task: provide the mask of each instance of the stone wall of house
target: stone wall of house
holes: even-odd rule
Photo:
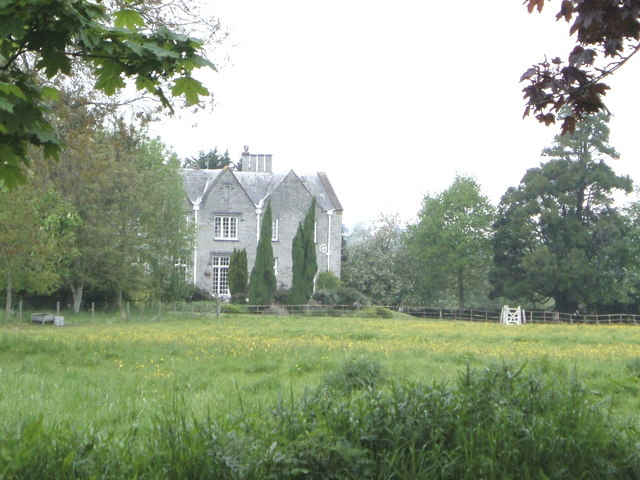
[[[195,267],[192,276],[197,286],[209,292],[213,291],[212,256],[230,256],[234,248],[238,249],[245,248],[247,253],[249,273],[255,261],[260,221],[266,207],[266,203],[258,209],[231,170],[222,170],[202,199],[197,209],[196,248],[193,260]],[[277,260],[277,276],[278,288],[290,288],[292,278],[292,260],[291,255],[292,241],[312,202],[312,195],[295,174],[290,171],[270,193],[268,199],[271,203],[273,219],[278,221],[278,238],[272,242],[274,256]],[[341,211],[324,211],[317,203],[316,208],[316,250],[319,272],[330,270],[340,277],[342,215]],[[225,215],[238,217],[238,233],[236,240],[215,240],[214,235],[214,216]],[[196,215],[193,208],[189,208],[186,213],[195,221]],[[271,175],[265,172],[265,176]]]
[[[291,252],[293,239],[311,204],[312,198],[308,191],[296,176],[290,171],[270,197],[274,219],[278,217],[279,231],[278,241],[273,243],[274,255],[278,260],[277,276],[278,288],[290,288],[292,279],[292,257]]]
[[[231,255],[234,248],[239,249],[243,248],[247,250],[248,261],[253,265],[257,245],[256,224],[256,210],[253,203],[230,171],[224,171],[208,193],[203,199],[198,214],[197,236],[196,285],[210,292],[212,291],[212,271],[211,264],[213,255]],[[238,217],[238,240],[216,240],[214,234],[214,217],[218,215],[232,215]]]
[[[338,211],[334,211],[326,212],[318,208],[316,212],[317,224],[317,246],[318,272],[333,271],[340,278],[341,266],[341,251],[342,229],[342,213]]]

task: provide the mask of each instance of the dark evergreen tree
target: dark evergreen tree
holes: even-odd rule
[[[184,168],[211,169],[221,169],[228,166],[231,170],[236,170],[236,165],[231,159],[227,149],[222,155],[218,151],[216,146],[214,149],[208,152],[200,151],[197,157],[189,157],[184,159],[182,163]]]
[[[318,268],[317,263],[316,248],[314,240],[315,216],[316,201],[314,197],[302,224],[301,222],[292,243],[292,285],[286,302],[291,305],[302,305],[307,303],[313,294],[314,284],[314,278]]]
[[[594,311],[600,311],[619,301],[615,297],[624,292],[619,286],[627,270],[624,265],[629,263],[625,235],[625,221],[613,204],[615,191],[630,193],[633,185],[629,177],[617,175],[604,161],[617,158],[618,154],[608,143],[609,130],[607,126],[608,117],[598,113],[578,125],[574,134],[556,137],[553,145],[542,152],[552,159],[538,167],[528,170],[518,186],[510,188],[503,196],[494,228],[494,268],[492,274],[493,296],[541,303],[553,299],[557,309],[563,312],[573,312],[576,308],[584,306]]]
[[[251,273],[248,291],[249,304],[253,305],[271,305],[277,287],[274,269],[274,260],[273,251],[271,243],[272,235],[272,215],[270,201],[263,215],[260,233],[260,238],[258,243],[255,261]]]
[[[245,249],[238,250],[234,249],[231,255],[230,259],[228,275],[228,282],[232,303],[245,303],[247,296],[248,277],[247,254]]]

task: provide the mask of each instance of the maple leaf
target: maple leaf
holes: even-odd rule
[[[520,81],[521,82],[528,80],[532,77],[537,73],[537,69],[535,67],[531,67],[521,76]]]
[[[596,56],[596,52],[592,49],[585,49],[581,46],[577,45],[569,55],[569,62],[571,66],[592,65]]]
[[[119,28],[123,28],[127,29],[134,30],[138,27],[144,27],[144,21],[140,14],[134,10],[128,9],[124,9],[116,12],[115,13],[114,25]]]
[[[530,13],[535,9],[537,8],[538,12],[541,12],[543,8],[544,2],[544,0],[525,0],[524,4],[527,4],[528,12]]]
[[[556,117],[555,119],[555,114],[551,113],[546,113],[548,114],[540,114],[536,116],[539,122],[544,123],[546,127],[547,126],[551,124],[555,123]]]
[[[573,16],[574,10],[573,3],[569,0],[563,0],[560,10],[556,16],[557,21],[558,20],[563,17],[568,23]]]
[[[198,104],[199,100],[199,95],[208,95],[208,90],[197,80],[191,77],[183,77],[175,80],[172,90],[172,95],[177,96],[184,94],[188,105]]]

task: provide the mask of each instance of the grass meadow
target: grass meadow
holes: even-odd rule
[[[640,328],[628,326],[530,325],[519,326],[415,319],[399,315],[394,319],[235,315],[209,316],[168,315],[163,318],[122,321],[118,317],[98,316],[94,319],[81,314],[66,316],[64,328],[9,321],[0,322],[0,429],[18,450],[31,426],[43,434],[58,431],[69,443],[69,454],[40,461],[62,478],[107,477],[105,468],[115,476],[151,478],[199,478],[197,474],[138,465],[133,458],[126,462],[129,470],[106,466],[94,458],[91,471],[77,443],[116,438],[130,438],[136,431],[155,432],[167,422],[181,424],[187,430],[195,425],[222,428],[230,422],[241,430],[249,418],[258,421],[287,406],[290,413],[323,404],[319,398],[309,403],[310,395],[318,395],[320,385],[326,385],[349,364],[373,374],[376,385],[357,380],[367,388],[343,402],[380,401],[366,395],[384,395],[400,395],[401,385],[428,385],[443,393],[451,384],[462,390],[470,371],[481,371],[492,365],[509,364],[512,372],[523,371],[529,375],[521,387],[529,390],[534,378],[545,378],[548,385],[569,385],[576,377],[581,383],[581,400],[602,409],[604,417],[617,425],[637,424],[640,407]],[[334,475],[319,467],[317,478],[477,478],[483,467],[466,477],[453,468],[451,477],[441,473],[414,477],[426,460],[403,473],[371,467],[369,456],[341,447],[310,463],[338,465],[347,457],[351,463]],[[254,459],[252,465],[264,465],[262,471],[248,469],[240,460],[222,456],[227,473],[209,471],[200,478],[269,478],[267,466]],[[285,462],[288,474],[274,473],[272,478],[313,478],[313,468],[300,459],[296,449],[295,461]],[[0,444],[0,478],[2,459],[13,458],[13,466],[6,462],[3,478],[26,478],[18,453],[10,454]],[[325,392],[322,398],[331,403],[342,394],[330,395]],[[482,478],[503,478],[487,469]],[[631,438],[631,446],[636,443],[636,463],[640,440]],[[529,478],[548,478],[531,470]],[[146,444],[126,451],[154,448]],[[32,478],[47,478],[44,469]],[[268,443],[273,451],[282,440]],[[572,473],[549,478],[571,478]],[[623,472],[612,470],[620,478],[626,478]],[[175,467],[180,460],[166,460]],[[502,383],[492,376],[491,385]]]

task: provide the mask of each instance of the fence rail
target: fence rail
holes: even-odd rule
[[[525,311],[526,323],[539,324],[582,324],[605,325],[640,325],[640,315],[630,314],[575,314],[545,311]],[[473,321],[500,323],[500,312],[475,309],[439,309],[427,307],[403,307],[397,308],[389,307],[416,317],[438,319]]]
[[[203,315],[219,313],[282,314],[290,314],[312,316],[344,316],[351,315],[364,308],[360,305],[322,305],[318,304],[289,306],[269,306],[263,305],[255,306],[224,303],[219,304],[214,301],[174,302],[161,302],[157,301],[145,304],[131,304],[127,302],[122,308],[127,317],[132,314],[153,315],[160,315],[172,313],[189,313]],[[640,325],[640,315],[620,313],[612,314],[574,314],[533,310],[525,312],[526,323],[535,324],[578,324],[601,325]],[[421,306],[388,306],[372,308],[383,308],[404,313],[417,318],[494,323],[499,323],[501,312],[481,309],[450,309]],[[11,316],[23,318],[23,312],[43,312],[70,313],[72,309],[57,302],[55,305],[43,304],[17,304]],[[91,303],[83,307],[82,311],[94,314],[118,312],[117,306],[111,304],[99,304]]]

